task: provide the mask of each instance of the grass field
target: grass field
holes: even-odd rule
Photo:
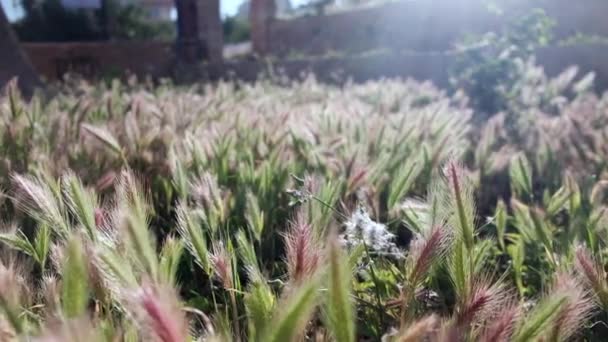
[[[0,98],[0,179],[1,195],[0,341],[38,338],[42,341],[341,341],[544,341],[599,340],[608,332],[608,283],[606,264],[608,125],[608,98],[589,92],[589,78],[576,83],[571,70],[552,80],[541,75],[526,81],[503,112],[488,116],[471,109],[463,93],[448,94],[428,84],[397,79],[339,86],[322,85],[310,77],[302,81],[262,80],[254,84],[231,82],[185,88],[169,84],[151,85],[135,82],[92,85],[73,80],[50,98],[41,95],[24,102],[11,84]]]

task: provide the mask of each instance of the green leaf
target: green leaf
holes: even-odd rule
[[[25,212],[33,218],[40,224],[46,224],[53,229],[55,233],[63,238],[67,238],[70,232],[70,228],[64,208],[63,204],[60,200],[61,196],[61,190],[50,177],[45,172],[38,177],[15,175],[12,178],[17,187],[21,190],[27,199],[19,204]]]
[[[567,189],[570,195],[569,198],[569,212],[571,215],[575,215],[581,205],[582,199],[581,192],[579,187],[573,175],[566,171],[564,182]]]
[[[387,201],[387,206],[390,210],[394,210],[400,200],[402,200],[410,189],[414,182],[422,171],[422,161],[410,157],[393,177],[389,186],[389,193]]]
[[[509,172],[511,184],[515,192],[519,195],[532,195],[532,171],[531,166],[527,158],[522,152],[513,156],[510,163]]]
[[[196,262],[206,274],[211,275],[211,264],[209,258],[208,248],[204,233],[202,229],[200,218],[191,211],[183,202],[177,205],[177,213],[178,231],[185,243],[186,247],[192,256],[194,256]]]
[[[97,229],[95,218],[95,210],[97,206],[97,200],[95,196],[92,192],[86,190],[80,180],[73,174],[68,174],[62,178],[63,190],[70,210],[77,219],[79,223],[83,225],[86,230],[89,237],[92,241],[96,241]]]
[[[280,304],[272,319],[273,324],[270,325],[260,341],[269,342],[278,342],[293,341],[302,333],[312,314],[317,302],[318,279],[312,279],[290,293],[289,297]]]
[[[557,296],[553,296],[546,298],[534,308],[532,312],[523,320],[523,324],[518,330],[512,341],[523,342],[531,341],[542,334],[553,322],[552,320],[557,313],[559,313],[562,307],[567,302],[567,298],[564,294]]]
[[[172,158],[174,159],[173,168],[173,178],[172,182],[179,196],[180,200],[184,200],[187,196],[189,187],[188,182],[188,178],[182,162],[175,156],[175,152],[172,152]]]
[[[179,264],[183,251],[183,244],[181,239],[170,236],[165,239],[160,255],[160,261],[159,263],[160,273],[164,281],[173,286],[177,285],[176,280],[176,276]]]
[[[37,228],[34,244],[32,244],[21,230],[14,233],[0,233],[0,241],[9,247],[27,255],[33,258],[39,265],[41,270],[44,270],[48,254],[50,242],[50,230],[44,223]]]
[[[538,239],[534,230],[534,223],[530,214],[530,208],[526,205],[518,201],[514,197],[511,200],[511,206],[515,220],[515,227],[523,237],[527,243],[535,243]]]
[[[310,201],[311,209],[311,222],[316,231],[316,235],[320,237],[327,236],[327,229],[335,213],[333,208],[340,198],[340,193],[343,186],[343,181],[327,181],[323,183],[317,195],[317,201]]]
[[[139,266],[143,268],[151,279],[158,280],[158,260],[156,252],[155,241],[148,227],[148,209],[144,196],[132,174],[123,171],[121,182],[119,189],[119,201],[121,205],[125,206],[126,210],[123,230],[128,247],[132,257],[139,262]]]
[[[240,257],[243,262],[244,262],[245,266],[250,267],[257,268],[258,266],[257,256],[254,247],[248,239],[244,231],[240,229],[236,236],[236,240]]]
[[[128,287],[137,287],[137,282],[131,264],[127,262],[118,254],[116,249],[112,248],[105,248],[99,255],[100,261],[101,261],[100,265],[103,270],[107,279],[112,282],[112,285],[122,285]]]
[[[526,289],[523,282],[523,270],[525,257],[525,253],[524,244],[522,240],[517,237],[507,248],[507,252],[511,258],[515,281],[519,293],[522,297],[526,294]]]
[[[326,325],[337,342],[351,342],[355,341],[355,318],[353,304],[350,298],[351,290],[351,271],[348,263],[336,239],[332,239],[329,245],[328,289],[325,310]]]
[[[348,263],[350,267],[351,271],[354,271],[359,263],[359,262],[364,255],[366,251],[365,245],[363,244],[356,244],[350,251],[348,257]]]
[[[565,205],[568,201],[571,196],[571,194],[566,187],[561,187],[556,193],[551,196],[547,203],[546,208],[547,215],[551,217],[555,215],[562,209],[563,209]]]
[[[245,306],[247,311],[249,326],[249,337],[251,341],[261,341],[259,334],[264,331],[271,320],[273,311],[276,305],[276,298],[265,278],[260,274],[258,270],[251,270],[250,275],[251,281],[248,287],[248,291],[245,295]]]
[[[537,238],[540,240],[544,247],[549,260],[550,260],[555,267],[556,263],[553,254],[553,235],[550,230],[547,222],[545,222],[544,218],[539,210],[535,209],[530,209],[530,215],[533,221],[533,225]]]
[[[472,250],[474,244],[475,232],[474,221],[476,209],[473,197],[473,189],[469,179],[463,176],[462,168],[453,162],[449,162],[447,168],[448,176],[448,182],[450,190],[450,205],[454,214],[454,225],[459,228],[460,237],[464,243],[468,251]]]
[[[0,241],[2,242],[11,248],[21,252],[25,254],[34,258],[37,258],[36,250],[21,230],[20,230],[15,233],[4,233],[0,234]]]
[[[50,248],[51,232],[48,226],[43,224],[39,226],[36,235],[34,242],[34,248],[36,252],[36,259],[40,266],[42,271],[44,270],[48,256],[49,250]]]
[[[62,312],[68,318],[75,318],[84,315],[87,309],[89,298],[89,287],[87,267],[85,256],[83,252],[81,242],[77,237],[73,236],[68,242],[66,249],[66,254],[62,269]]]
[[[12,301],[4,295],[5,294],[0,293],[0,308],[4,312],[6,319],[11,326],[17,334],[23,333],[25,322],[26,322],[21,314],[23,310],[17,303],[12,303]]]
[[[469,259],[466,254],[465,247],[462,243],[457,243],[454,248],[452,255],[450,259],[449,268],[449,274],[455,290],[456,294],[460,296],[465,296],[466,292],[469,287],[469,279],[471,279],[470,270],[470,266]]]
[[[508,215],[507,210],[505,203],[501,200],[499,200],[496,208],[495,215],[495,222],[497,233],[497,239],[500,247],[503,252],[505,249],[505,235],[507,223],[507,219]]]
[[[258,198],[248,191],[246,194],[246,203],[247,201],[245,216],[250,231],[254,234],[255,240],[260,242],[265,223],[264,218],[264,212],[259,208]]]
[[[482,270],[490,255],[491,250],[494,245],[494,241],[486,239],[477,242],[474,246],[473,250],[471,253],[472,265],[474,274],[478,274]]]
[[[112,151],[122,156],[122,149],[120,145],[114,136],[105,128],[97,127],[87,124],[82,124],[82,128],[89,133],[99,141],[102,143]]]

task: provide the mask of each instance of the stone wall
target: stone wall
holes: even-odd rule
[[[88,78],[95,78],[103,76],[118,76],[130,73],[142,76],[149,75],[155,77],[166,76],[170,75],[174,61],[173,43],[163,42],[90,42],[85,43],[25,43],[21,44],[24,50],[29,56],[35,70],[47,80],[52,81],[60,78],[67,72],[79,73]]]
[[[76,72],[93,79],[104,75],[117,76],[130,72],[141,76],[164,77],[175,76],[173,44],[164,42],[126,42],[114,43],[21,44],[29,56],[35,69],[47,80],[56,80],[67,71]],[[448,87],[449,71],[455,60],[455,56],[450,53],[409,53],[387,51],[380,53],[351,56],[276,60],[272,62],[273,68],[292,78],[297,78],[308,72],[314,73],[322,81],[338,83],[348,79],[358,82],[386,77],[414,78],[421,81],[429,80],[441,87]],[[608,45],[600,44],[585,45],[540,48],[536,54],[537,62],[543,66],[549,75],[556,75],[571,65],[579,65],[581,72],[595,71],[596,75],[596,83],[599,90],[608,90]],[[247,81],[253,81],[266,72],[269,64],[265,60],[245,59],[241,60],[227,60],[223,63],[202,65],[199,69],[192,67],[187,70],[189,81],[198,81],[202,79],[236,78]]]
[[[608,10],[608,0],[511,0],[500,3],[502,10],[501,15],[488,9],[487,0],[402,0],[376,7],[356,10],[322,16],[308,16],[287,20],[273,20],[270,24],[268,39],[271,53],[277,55],[296,53],[318,55],[333,51],[356,52],[378,49],[385,49],[415,51],[444,51],[453,47],[453,43],[467,33],[481,33],[500,30],[508,20],[519,17],[537,7],[543,8],[549,16],[555,19],[558,24],[554,32],[557,38],[567,37],[578,32],[608,36],[608,20],[603,19]]]
[[[385,78],[411,78],[421,81],[430,81],[440,87],[445,88],[449,86],[449,71],[456,59],[453,53],[408,53],[385,52],[374,54],[340,57],[306,58],[275,61],[272,65],[272,74],[280,74],[289,78],[296,79],[313,72],[320,81],[340,84],[346,81],[363,82],[369,80]],[[608,91],[608,45],[600,44],[542,48],[536,51],[536,60],[544,69],[548,76],[556,76],[569,67],[575,65],[579,67],[579,76],[583,76],[589,72],[594,72],[596,76],[595,80],[596,90],[601,91]],[[236,78],[247,81],[253,81],[269,73],[268,63],[252,60],[247,61],[228,61],[220,67],[210,67],[205,70],[206,75],[212,79],[229,78]]]

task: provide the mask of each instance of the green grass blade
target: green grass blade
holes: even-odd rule
[[[258,198],[251,193],[252,192],[247,192],[246,197],[246,203],[247,201],[245,216],[249,230],[253,233],[256,240],[260,242],[263,233],[265,221],[264,218],[265,216],[263,211],[259,208]]]
[[[183,244],[181,239],[170,236],[166,238],[160,253],[160,260],[159,265],[161,277],[165,282],[174,286],[177,284],[176,280],[178,267],[183,253]]]
[[[66,247],[66,254],[62,269],[62,310],[64,315],[69,318],[74,318],[82,316],[87,309],[89,298],[89,285],[87,267],[80,240],[74,236],[69,241]]]
[[[9,247],[13,249],[23,253],[34,258],[37,258],[36,248],[28,241],[26,236],[24,235],[22,231],[19,231],[15,233],[0,233],[0,241]]]
[[[249,339],[252,341],[257,341],[260,337],[260,333],[264,331],[269,322],[271,322],[272,313],[276,306],[276,298],[265,278],[256,270],[250,272],[251,280],[245,298],[245,305],[247,312],[249,327]]]
[[[502,251],[505,251],[505,236],[507,223],[507,219],[508,215],[507,210],[505,203],[501,200],[499,200],[495,211],[495,224],[497,232],[497,240],[500,247]]]
[[[179,233],[184,241],[187,249],[194,258],[196,262],[207,275],[211,274],[211,264],[209,258],[209,252],[205,236],[201,226],[201,221],[185,204],[181,203],[177,205],[177,220],[178,224],[177,228]]]
[[[95,218],[95,210],[97,206],[97,200],[93,194],[85,189],[81,181],[73,174],[68,174],[62,178],[64,195],[67,200],[69,209],[86,230],[89,237],[92,241],[96,241],[97,229]]]
[[[250,267],[257,268],[258,266],[257,256],[254,247],[247,237],[243,230],[239,230],[239,231],[236,235],[236,241],[238,248],[239,255],[241,259],[246,267]]]
[[[422,170],[422,162],[415,159],[408,159],[403,166],[397,173],[389,185],[389,195],[387,201],[387,207],[392,211],[405,196],[412,186]]]
[[[312,280],[293,291],[285,302],[281,303],[278,310],[273,316],[272,320],[273,324],[268,328],[266,333],[260,341],[269,342],[277,342],[294,341],[297,337],[301,335],[316,305],[318,285],[318,280]]]
[[[523,320],[523,324],[518,330],[512,341],[519,342],[525,342],[533,340],[541,335],[547,328],[551,326],[553,317],[559,312],[561,307],[566,303],[567,297],[562,295],[551,298],[547,298],[536,306],[532,312]]]
[[[513,188],[518,195],[532,195],[532,169],[530,164],[528,160],[524,154],[520,153],[512,158],[511,163],[509,169],[509,173],[511,184]]]
[[[89,133],[104,145],[112,151],[118,154],[118,155],[122,155],[122,149],[120,145],[114,136],[105,128],[97,127],[87,124],[82,124],[82,128]]]
[[[48,256],[51,240],[51,232],[47,225],[40,225],[37,230],[34,242],[34,247],[36,254],[36,258],[42,270],[44,270]]]
[[[351,342],[355,341],[355,318],[353,304],[350,298],[351,290],[351,271],[348,262],[337,241],[333,239],[329,246],[328,288],[325,309],[326,324],[337,342]]]

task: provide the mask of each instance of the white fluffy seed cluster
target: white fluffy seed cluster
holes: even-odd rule
[[[343,243],[349,248],[351,248],[364,243],[368,249],[378,255],[385,255],[400,258],[404,256],[403,252],[398,248],[394,242],[395,235],[387,230],[387,225],[372,220],[366,210],[362,207],[358,207],[352,214],[349,220],[344,223],[345,229],[341,236]]]

